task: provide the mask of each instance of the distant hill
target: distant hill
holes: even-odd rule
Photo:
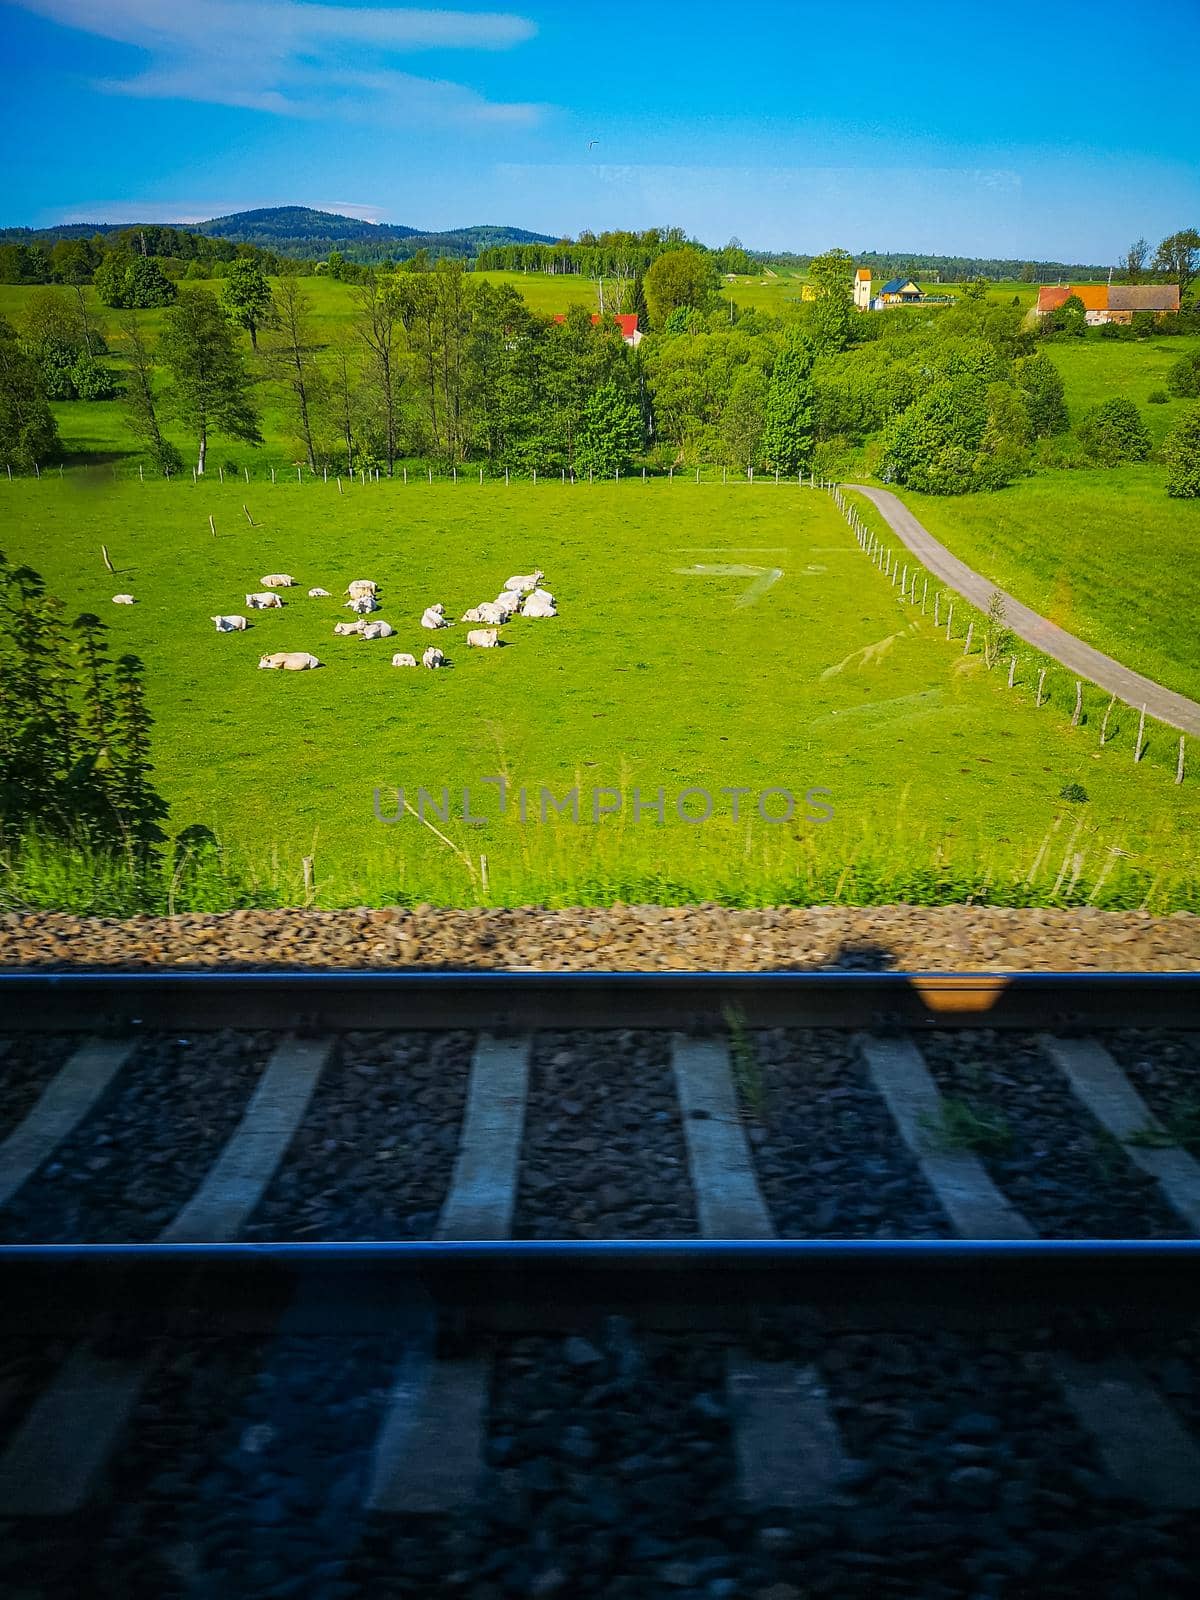
[[[502,225],[479,225],[434,233],[394,223],[372,223],[355,218],[299,206],[252,209],[202,222],[179,225],[194,233],[225,239],[237,244],[252,244],[284,256],[303,259],[323,259],[336,250],[355,261],[376,262],[388,257],[406,258],[425,248],[431,256],[474,257],[482,249],[498,245],[554,243],[554,237]],[[57,240],[115,233],[138,226],[134,223],[69,223],[41,229],[17,228],[0,229],[0,242],[54,244]]]

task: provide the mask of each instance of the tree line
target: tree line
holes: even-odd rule
[[[888,481],[939,494],[1000,487],[1033,467],[1145,458],[1150,442],[1139,414],[1090,416],[1070,432],[1059,373],[1046,347],[1061,338],[1139,336],[1141,328],[1088,330],[1077,299],[1032,326],[1019,304],[1000,305],[974,284],[952,306],[860,315],[851,304],[853,257],[837,249],[809,262],[814,298],[774,314],[739,309],[724,299],[712,254],[686,245],[662,252],[630,285],[650,334],[636,350],[626,343],[616,321],[576,307],[559,319],[532,312],[518,292],[442,259],[425,270],[368,270],[349,286],[352,315],[329,330],[296,272],[269,279],[252,260],[235,261],[218,294],[194,285],[175,286],[153,345],[137,308],[125,308],[113,336],[122,347],[124,402],[133,433],[163,472],[180,471],[179,434],[191,437],[195,471],[205,472],[213,439],[261,444],[261,387],[268,381],[282,401],[289,433],[308,468],[393,473],[406,460],[489,464],[497,470],[588,474],[723,461],[744,470],[815,471],[828,478],[860,465]],[[52,288],[31,305],[21,336],[0,327],[0,449],[14,466],[52,457],[55,425],[47,401],[51,380],[84,391],[106,335],[87,325],[87,303]],[[1181,330],[1197,319],[1191,310],[1178,318],[1142,317],[1156,333]]]

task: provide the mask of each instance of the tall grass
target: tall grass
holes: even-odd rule
[[[1068,805],[1036,836],[1006,842],[931,833],[900,813],[893,828],[780,837],[754,826],[623,834],[557,823],[533,829],[510,828],[489,836],[486,856],[469,830],[451,825],[444,851],[436,857],[392,841],[367,858],[316,860],[315,907],[609,906],[619,904],[767,906],[983,905],[1013,907],[1067,907],[1200,913],[1200,845],[1179,851],[1166,869],[1164,842],[1151,838],[1138,850],[1089,830]],[[130,857],[31,834],[0,851],[0,912],[57,911],[100,917],[225,911],[253,907],[302,907],[307,901],[301,866],[283,862],[275,850],[255,855],[221,840],[197,853],[172,845],[151,870],[139,871]]]

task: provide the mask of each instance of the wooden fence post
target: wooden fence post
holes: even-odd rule
[[[1185,736],[1181,734],[1179,740],[1177,767],[1175,779],[1175,785],[1182,784],[1184,777],[1185,745]]]
[[[1046,669],[1042,668],[1039,673],[1035,704],[1035,708],[1040,708],[1042,701],[1043,688],[1046,675]]]
[[[969,624],[966,636],[963,654],[965,655],[969,654],[972,641],[974,624],[973,619]]]
[[[1071,726],[1078,726],[1080,722],[1082,713],[1082,685],[1078,679],[1075,683],[1076,693],[1076,700],[1071,722]]]
[[[1017,659],[1014,654],[1010,660],[1010,667],[1008,677],[1008,688],[1011,690],[1014,686]]]
[[[1139,763],[1142,755],[1144,727],[1146,711],[1146,707],[1144,704],[1141,709],[1137,739],[1135,750],[1134,760],[1135,764]]]
[[[1111,712],[1115,705],[1116,697],[1115,692],[1111,698],[1103,717],[1100,733],[1100,745],[1103,749],[1107,741],[1107,730]]]
[[[946,640],[949,641],[952,635],[953,604],[949,604],[946,628]]]
[[[208,518],[212,535],[214,538],[218,535],[216,533],[214,517],[211,513]]]

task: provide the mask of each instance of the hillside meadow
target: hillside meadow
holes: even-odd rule
[[[620,484],[385,483],[338,488],[315,481],[140,482],[102,467],[0,484],[1,548],[42,571],[71,616],[91,609],[109,625],[112,651],[133,651],[145,661],[158,777],[174,831],[200,824],[215,832],[263,900],[292,904],[302,897],[301,858],[315,858],[318,903],[609,903],[616,900],[774,902],[998,899],[1180,907],[1195,899],[1200,780],[1173,785],[1173,737],[1154,727],[1141,765],[1133,765],[1130,717],[1098,748],[1099,705],[1072,729],[1065,684],[1039,709],[1026,673],[1013,689],[908,604],[865,560],[827,495],[805,487],[631,480]],[[418,616],[435,599],[453,616],[538,566],[561,606],[556,620],[514,620],[499,651],[467,651],[463,628],[424,634]],[[348,580],[376,578],[395,640],[334,639]],[[249,632],[217,636],[209,617],[244,608],[244,595],[275,570],[299,579],[282,612],[253,614]],[[258,671],[260,653],[311,649],[327,665],[299,675]],[[440,673],[391,668],[393,650],[419,651],[435,639],[455,663]],[[715,797],[711,820],[688,823],[674,809],[681,792],[699,787]],[[396,788],[415,806],[422,785],[445,810],[383,823],[374,814],[396,815]],[[765,821],[757,797],[788,788],[796,802],[790,822]],[[543,786],[557,799],[580,789],[581,821],[539,811]],[[95,902],[96,886],[56,884],[57,900]],[[593,821],[595,789],[620,793],[620,809]],[[645,801],[664,791],[664,816],[634,810],[634,787]],[[506,816],[486,778],[504,775],[510,791]],[[529,801],[524,825],[511,798],[524,786]],[[735,822],[727,789],[747,790]],[[138,597],[133,609],[110,604],[120,589]],[[108,545],[117,573],[104,571],[99,544]],[[333,599],[307,599],[312,584],[333,590]]]

